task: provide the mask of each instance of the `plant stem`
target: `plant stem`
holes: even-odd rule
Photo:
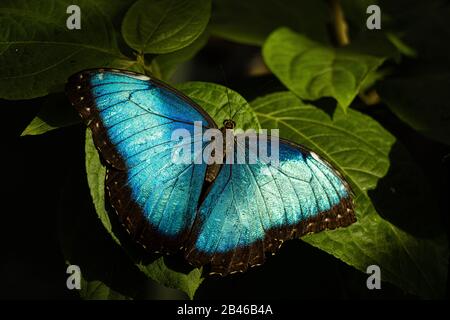
[[[339,0],[328,0],[331,11],[333,27],[337,44],[340,47],[348,45],[350,42],[348,31],[348,27],[347,23],[345,19],[344,13]]]
[[[376,105],[380,103],[381,103],[381,99],[376,90],[375,89],[371,89],[366,93],[360,92],[359,94],[359,98],[363,101],[365,105],[369,106]]]

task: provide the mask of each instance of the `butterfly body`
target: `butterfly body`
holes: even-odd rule
[[[186,96],[158,80],[131,72],[107,69],[97,69],[84,71],[71,77],[67,86],[67,93],[72,103],[93,133],[94,142],[102,157],[107,163],[106,189],[112,206],[118,214],[120,220],[134,240],[150,251],[165,252],[176,252],[182,247],[187,260],[196,266],[208,265],[211,272],[223,275],[247,270],[250,266],[261,265],[265,259],[265,252],[274,253],[284,241],[309,233],[349,225],[355,221],[350,188],[344,178],[324,160],[311,151],[297,144],[281,139],[279,149],[280,165],[276,166],[264,162],[255,155],[256,163],[198,163],[193,161],[202,156],[202,152],[211,141],[207,141],[194,131],[194,122],[201,122],[204,128],[217,129],[215,122],[205,111]],[[179,128],[193,134],[192,145],[200,143],[201,149],[192,148],[190,163],[177,163],[171,160],[172,152],[178,143],[171,138],[171,133]],[[224,145],[233,144],[232,154],[224,154],[224,158],[228,156],[235,156],[239,150],[252,151],[231,136],[232,141],[227,141],[225,131],[235,128],[233,119],[225,120],[222,129]]]

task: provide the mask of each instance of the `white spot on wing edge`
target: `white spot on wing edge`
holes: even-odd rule
[[[323,162],[320,158],[315,152],[311,151],[310,154],[314,159],[318,161]]]
[[[143,80],[146,81],[151,79],[149,77],[144,75],[140,75],[128,74],[129,77],[134,78],[139,80]]]

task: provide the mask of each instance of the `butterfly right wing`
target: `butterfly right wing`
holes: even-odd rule
[[[188,235],[196,214],[196,210],[206,171],[206,164],[182,163],[173,163],[172,156],[173,150],[179,146],[180,141],[172,141],[172,132],[177,129],[187,130],[192,136],[190,160],[202,155],[193,148],[193,143],[200,140],[202,148],[204,144],[199,136],[194,136],[194,121],[200,121],[206,126],[215,127],[214,123],[200,108],[176,91],[144,76],[128,72],[98,69],[85,71],[73,76],[69,81],[67,92],[72,102],[93,133],[94,143],[108,165],[106,185],[111,203],[126,229],[136,241],[152,251],[174,251],[182,245]]]
[[[354,212],[350,187],[343,177],[328,163],[313,152],[297,144],[280,140],[279,151],[279,167],[262,161],[255,153],[242,144],[235,143],[235,160],[238,149],[246,154],[253,153],[257,161],[253,164],[224,164],[199,210],[198,216],[193,228],[193,236],[186,252],[186,257],[194,266],[210,265],[210,272],[222,275],[246,271],[249,267],[262,264],[265,260],[265,252],[274,253],[284,241],[309,233],[346,226],[356,221]]]

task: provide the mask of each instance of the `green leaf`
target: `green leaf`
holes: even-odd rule
[[[286,28],[280,28],[271,34],[264,45],[263,50],[264,59],[270,69],[282,82],[287,88],[302,98],[308,100],[316,100],[323,97],[334,97],[342,108],[346,110],[360,90],[361,85],[368,74],[383,63],[383,58],[371,56],[349,51],[344,48],[337,49],[325,46],[311,40]]]
[[[211,4],[210,0],[156,0],[152,1],[144,0],[139,0],[131,7],[125,16],[122,26],[122,33],[128,45],[141,53],[149,53],[160,54],[172,52],[185,47],[194,42],[204,30],[210,18]]]
[[[156,63],[159,69],[159,73],[162,79],[166,80],[170,80],[176,69],[179,65],[191,59],[205,46],[207,42],[209,37],[209,32],[205,31],[193,42],[189,45],[177,51],[157,56],[152,62]]]
[[[186,293],[190,299],[193,299],[196,291],[202,282],[203,282],[202,271],[201,269],[196,268],[187,274],[176,272],[168,268],[165,264],[163,258],[160,258],[154,262],[150,265],[145,265],[140,263],[136,265],[143,273],[152,278],[156,280],[161,284],[172,288],[176,288]]]
[[[381,82],[377,87],[380,97],[399,118],[410,126],[424,135],[430,138],[446,144],[450,146],[450,109],[448,106],[450,99],[450,94],[448,88],[450,88],[450,72],[440,71],[434,72],[432,69],[424,71],[420,70],[411,70],[409,74],[389,78]]]
[[[51,125],[46,122],[38,115],[39,116],[36,116],[24,130],[21,135],[21,136],[32,135],[39,135],[55,129],[59,128],[59,126],[53,126]]]
[[[96,212],[104,227],[112,237],[116,243],[120,244],[119,240],[113,232],[111,222],[105,206],[105,184],[106,168],[101,162],[97,149],[96,149],[92,139],[92,135],[91,131],[87,129],[86,131],[85,150],[85,160],[87,179],[91,196]]]
[[[26,127],[20,136],[31,135],[39,135],[58,128],[65,127],[79,123],[81,119],[75,110],[70,104],[64,94],[56,94],[47,96],[40,111],[27,127]]]
[[[105,10],[97,5],[94,0],[81,0],[76,3],[82,10],[81,30],[69,30],[66,26],[66,20],[69,16],[66,12],[68,6],[74,3],[70,0],[51,0],[31,3],[25,0],[5,0],[0,3],[0,97],[7,99],[27,99],[45,95],[55,91],[61,91],[65,82],[70,75],[85,68],[100,67],[108,66],[113,60],[122,56],[117,46],[114,29],[107,13],[113,10]],[[109,7],[116,7],[116,3],[110,3]]]
[[[364,272],[369,265],[375,264],[381,267],[381,279],[395,284],[407,292],[426,297],[441,297],[445,291],[447,272],[448,246],[445,237],[440,236],[430,239],[415,237],[380,217],[369,198],[367,191],[375,188],[380,178],[387,174],[389,167],[389,154],[396,139],[373,119],[354,110],[349,110],[345,114],[340,108],[336,109],[332,119],[322,110],[304,103],[293,94],[288,92],[280,92],[257,99],[251,103],[263,128],[279,128],[281,136],[305,145],[327,159],[346,176],[356,195],[355,201],[357,217],[357,222],[348,227],[306,236],[302,239],[331,254],[345,262]]]
[[[275,1],[267,0],[215,0],[211,20],[210,26],[212,34],[229,40],[246,44],[257,45],[262,45],[269,34],[278,27],[285,26],[297,31],[305,34],[312,39],[326,43],[328,38],[326,25],[328,21],[328,9],[325,1],[291,0],[279,0]]]
[[[177,88],[191,98],[197,103],[214,119],[219,128],[221,127],[224,120],[233,118],[238,128],[245,129],[251,128],[257,130],[261,129],[257,117],[248,103],[244,98],[234,91],[221,85],[204,82],[188,82],[176,86]]]
[[[87,129],[86,134],[85,152],[86,154],[86,169],[88,181],[92,199],[95,206],[96,212],[104,227],[117,244],[121,245],[134,261],[137,267],[147,276],[161,284],[168,287],[178,289],[183,291],[192,299],[196,290],[203,280],[200,269],[193,269],[190,273],[186,274],[172,270],[166,266],[162,257],[148,264],[144,263],[129,250],[124,245],[113,231],[112,224],[105,206],[105,190],[104,188],[106,169],[100,162],[100,158],[93,142],[91,130]]]

